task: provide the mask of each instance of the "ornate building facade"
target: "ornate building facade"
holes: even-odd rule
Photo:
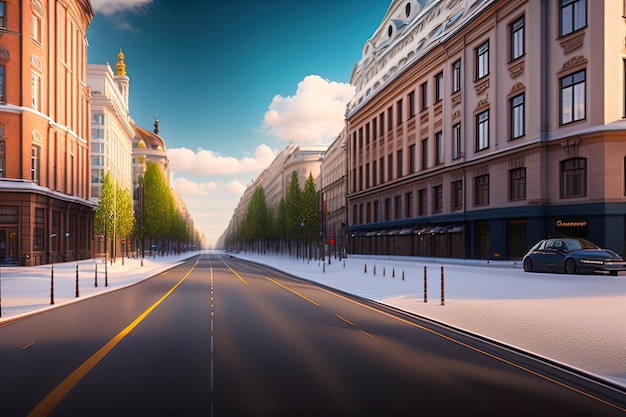
[[[88,258],[91,254],[94,204],[90,200],[90,142],[89,91],[86,81],[87,44],[86,31],[95,14],[88,0],[43,2],[39,0],[10,0],[0,2],[1,17],[0,22],[0,261],[33,265],[58,261]]]
[[[571,235],[584,237],[624,254],[626,243],[626,36],[624,1],[550,0],[393,0],[379,27],[363,47],[362,58],[355,66],[350,80],[358,91],[347,112],[348,204],[348,236],[351,252],[357,253],[461,257],[483,259],[519,259],[534,242],[549,235]]]

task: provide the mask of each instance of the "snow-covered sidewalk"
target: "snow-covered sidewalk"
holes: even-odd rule
[[[518,262],[487,262],[424,258],[351,256],[345,259],[331,258],[330,262],[306,261],[280,256],[239,253],[238,257],[265,264],[299,277],[436,320],[580,369],[626,386],[626,276],[545,274],[524,272]],[[50,305],[51,266],[0,268],[0,326],[8,320],[130,285],[168,269],[197,253],[184,254],[144,259],[144,265],[137,259],[119,259],[107,267],[108,287],[104,287],[105,271],[102,259],[54,264],[54,305]],[[444,279],[444,303],[440,302],[442,266]],[[79,268],[79,298],[75,294],[77,264]],[[427,301],[424,303],[424,279],[426,267]],[[95,288],[96,268],[98,284]]]

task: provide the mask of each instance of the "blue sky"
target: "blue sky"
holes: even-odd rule
[[[110,65],[114,68],[119,50],[123,48],[130,84],[130,113],[137,125],[152,131],[156,113],[160,121],[160,136],[165,140],[172,173],[172,185],[184,200],[199,230],[204,233],[209,244],[214,244],[227,226],[244,190],[288,143],[328,146],[342,129],[344,108],[355,90],[348,85],[353,65],[360,60],[363,45],[375,32],[390,4],[391,0],[318,0],[314,2],[295,0],[235,0],[213,1],[139,0],[91,0],[96,16],[88,30],[88,63]]]

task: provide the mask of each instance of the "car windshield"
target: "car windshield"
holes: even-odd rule
[[[598,249],[598,247],[594,244],[584,239],[565,239],[565,241],[570,250],[592,249]]]

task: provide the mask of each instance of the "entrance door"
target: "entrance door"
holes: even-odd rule
[[[19,262],[17,251],[17,229],[13,228],[0,228],[0,263],[7,264],[11,264]]]

